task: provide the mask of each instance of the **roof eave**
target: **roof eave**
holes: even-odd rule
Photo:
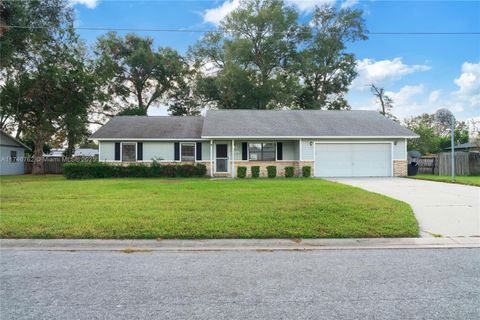
[[[419,135],[409,136],[402,135],[400,136],[242,136],[210,136],[206,135],[201,137],[204,139],[408,139],[419,138]]]
[[[0,129],[0,131],[6,135],[11,139],[26,149],[30,150],[31,152],[32,150],[32,149],[17,139],[6,132],[2,129]]]

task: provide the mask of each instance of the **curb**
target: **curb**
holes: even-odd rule
[[[324,250],[347,250],[370,249],[415,249],[480,248],[480,237],[447,237],[445,238],[367,238],[345,239],[219,239],[197,240],[101,240],[66,239],[41,240],[31,239],[0,239],[0,251],[120,251],[126,253],[160,251],[301,251]]]

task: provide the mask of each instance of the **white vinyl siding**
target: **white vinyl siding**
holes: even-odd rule
[[[154,160],[161,161],[174,161],[174,142],[143,142],[143,157],[144,161],[150,161]]]
[[[105,141],[99,141],[99,161],[115,161],[115,142]]]
[[[24,174],[24,147],[4,146],[0,146],[0,175],[17,175]],[[16,152],[16,156],[17,160],[16,162],[12,162],[11,160],[12,151]]]
[[[301,160],[306,161],[313,161],[314,159],[314,150],[313,143],[316,141],[312,140],[302,140],[301,147]]]
[[[202,161],[205,161],[210,160],[210,143],[209,141],[207,142],[202,142]]]
[[[405,139],[401,139],[403,140],[394,140],[393,149],[393,159],[396,160],[407,160],[406,147],[406,143]],[[395,144],[396,141],[396,146]]]
[[[378,142],[393,143],[393,160],[406,160],[407,158],[405,143],[405,139],[318,139],[312,140],[305,139],[307,140],[302,140],[302,160],[307,161],[314,161],[314,148],[313,144],[316,142],[327,142],[331,143],[336,142]]]
[[[280,141],[282,142],[283,160],[298,160],[298,147],[299,141]]]

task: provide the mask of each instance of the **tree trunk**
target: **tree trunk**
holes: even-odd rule
[[[65,156],[70,157],[72,157],[75,151],[75,139],[74,135],[70,134],[68,134],[67,137],[67,147],[65,151]]]
[[[37,129],[36,134],[34,140],[34,160],[32,168],[32,174],[35,175],[40,175],[44,174],[44,163],[43,150],[44,140],[42,134]]]
[[[378,94],[380,95],[378,96],[380,101],[381,107],[382,109],[381,114],[385,116],[386,115],[385,110],[385,106],[382,95]]]
[[[20,139],[22,132],[23,134],[24,124],[23,119],[20,119],[19,118],[17,131],[15,137],[16,139]]]

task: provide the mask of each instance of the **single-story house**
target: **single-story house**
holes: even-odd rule
[[[261,176],[266,175],[266,167],[270,165],[277,166],[278,175],[282,175],[286,166],[294,166],[298,173],[303,166],[311,166],[313,175],[319,177],[384,176],[407,176],[407,139],[419,137],[408,129],[374,111],[331,111],[309,110],[210,110],[203,116],[118,116],[113,118],[90,137],[99,144],[99,160],[109,162],[150,162],[154,160],[166,163],[205,163],[210,176],[235,176],[238,166],[260,166]]]
[[[30,150],[30,148],[15,138],[4,131],[0,129],[0,175],[19,175],[24,174],[24,165],[25,149]]]
[[[77,148],[75,151],[73,156],[76,157],[95,157],[99,155],[99,153],[98,149],[90,148]]]
[[[51,148],[48,154],[44,153],[44,159],[48,159],[52,161],[55,161],[55,159],[61,160],[64,156],[65,149],[57,148]]]

